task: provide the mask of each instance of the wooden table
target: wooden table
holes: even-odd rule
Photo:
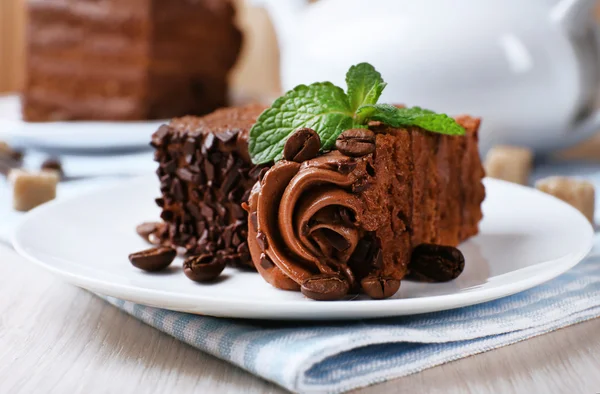
[[[118,393],[122,394],[161,393],[279,393],[284,391],[278,387],[180,342],[142,323],[87,292],[62,282],[22,258],[6,246],[0,244],[0,393]],[[545,393],[600,393],[600,318],[517,344],[454,362],[403,378],[357,391],[361,393]]]

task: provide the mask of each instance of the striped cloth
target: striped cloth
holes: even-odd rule
[[[349,322],[281,322],[227,319],[192,315],[148,307],[109,297],[103,297],[109,302],[146,323],[199,349],[227,361],[263,378],[274,382],[293,392],[310,393],[337,393],[407,375],[447,362],[507,345],[570,325],[600,316],[600,236],[597,236],[595,248],[587,259],[568,272],[548,283],[516,295],[487,303],[448,311],[413,316]]]

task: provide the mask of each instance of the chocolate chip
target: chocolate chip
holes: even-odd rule
[[[192,176],[191,183],[193,183],[195,185],[200,185],[204,183],[204,177],[202,173],[200,171]]]
[[[196,224],[196,233],[199,234],[203,234],[206,229],[206,223],[203,221],[198,221]]]
[[[221,162],[223,158],[223,154],[220,152],[213,152],[209,154],[209,159],[212,163],[216,165],[221,164]]]
[[[235,233],[232,238],[232,245],[235,247],[237,247],[242,241],[238,234],[236,233]]]
[[[217,278],[225,268],[225,261],[221,258],[216,258],[215,255],[208,253],[189,257],[184,261],[183,269],[186,276],[190,279],[197,282],[204,282],[211,281]]]
[[[256,236],[257,243],[260,249],[264,252],[268,247],[268,243],[266,235],[262,232],[259,231]]]
[[[309,128],[300,128],[289,136],[284,146],[283,155],[284,159],[289,161],[302,162],[316,157],[321,147],[321,143],[319,135],[313,130]]]
[[[214,166],[209,160],[205,160],[204,163],[205,174],[208,181],[213,181],[214,179],[215,172],[214,171]]]
[[[320,301],[332,301],[341,299],[347,295],[349,291],[349,284],[338,275],[320,274],[309,278],[304,281],[301,286],[301,291],[306,297]]]
[[[235,162],[235,158],[233,154],[230,154],[227,159],[226,165],[225,166],[224,173],[230,171],[236,161]]]
[[[213,147],[215,142],[215,138],[213,134],[209,132],[205,137],[201,150],[202,153],[205,154]]]
[[[188,211],[192,216],[196,218],[200,218],[201,216],[201,212],[199,207],[198,204],[192,201],[188,201],[186,204],[186,207]]]
[[[169,222],[173,219],[174,215],[174,214],[172,211],[168,210],[163,210],[160,215],[161,219],[167,222]]]
[[[374,299],[381,299],[388,298],[392,296],[397,292],[400,287],[400,280],[395,279],[387,277],[375,276],[367,276],[361,280],[361,286],[364,292],[370,297]]]
[[[172,194],[176,201],[183,201],[184,198],[183,189],[179,180],[179,179],[175,178],[172,180],[171,189],[170,188],[171,194]]]
[[[156,198],[155,201],[156,205],[161,208],[163,208],[165,204],[165,199],[161,197],[162,198]]]
[[[215,204],[215,209],[219,217],[224,219],[225,216],[227,212],[225,208],[221,203],[217,202]]]
[[[269,167],[267,166],[262,165],[258,165],[254,167],[248,172],[249,177],[254,180],[258,180],[261,181],[264,176],[269,169]]]
[[[234,184],[235,184],[239,177],[239,173],[233,170],[228,172],[222,184],[220,189],[223,194],[227,194],[231,189]]]
[[[222,130],[218,131],[220,132],[215,133],[215,137],[222,141],[224,143],[226,143],[233,139],[238,133],[238,130],[233,129],[226,129]]]
[[[211,207],[204,203],[202,203],[200,212],[206,219],[211,220],[213,219],[214,211]]]
[[[455,247],[431,244],[420,244],[413,250],[410,263],[408,267],[409,271],[409,277],[422,281],[435,282],[444,282],[452,280],[456,278],[463,272],[465,263],[464,257],[460,250]]]
[[[230,247],[233,233],[233,226],[230,225],[225,228],[221,237],[223,241],[225,247],[228,248]]]
[[[180,168],[176,170],[176,174],[179,178],[180,179],[186,182],[193,182],[193,179],[194,175],[192,172],[185,168]]]
[[[264,253],[263,252],[260,256],[260,266],[266,270],[270,269],[274,267],[274,264],[268,256]]]
[[[342,153],[348,156],[355,157],[363,156],[371,153],[375,151],[375,140],[376,142],[375,134],[371,131],[367,129],[351,129],[343,132],[336,141],[336,148]]]
[[[133,265],[138,268],[150,272],[155,272],[164,269],[170,265],[176,256],[176,250],[169,247],[158,247],[149,249],[135,253],[129,255],[129,259],[132,264]]]
[[[176,164],[175,160],[171,160],[162,164],[161,166],[163,170],[166,174],[171,174],[175,172],[177,168],[177,164]]]
[[[241,242],[236,249],[236,252],[240,254],[250,253],[249,252],[248,246],[246,242]]]
[[[162,146],[170,133],[171,129],[168,125],[161,125],[157,131],[152,135],[150,144],[155,148],[158,148]]]
[[[196,151],[196,143],[195,139],[191,138],[187,138],[182,148],[184,155],[194,155]]]

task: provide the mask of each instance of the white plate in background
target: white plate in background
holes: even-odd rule
[[[192,313],[241,318],[320,320],[327,319],[355,319],[406,315],[437,311],[471,305],[507,296],[536,286],[560,275],[581,261],[592,247],[593,230],[588,221],[576,210],[562,201],[533,189],[486,178],[487,197],[483,205],[484,217],[479,235],[460,246],[466,258],[466,269],[459,278],[449,283],[420,283],[404,281],[395,297],[387,300],[371,300],[361,297],[349,301],[319,302],[307,299],[300,293],[283,291],[271,287],[256,273],[227,268],[219,281],[211,284],[198,284],[187,279],[181,269],[181,260],[176,261],[167,271],[153,274],[136,269],[128,261],[128,254],[149,247],[134,231],[137,224],[158,219],[159,211],[154,202],[160,191],[155,177],[144,177],[71,199],[51,202],[30,212],[16,231],[12,242],[19,253],[72,284],[100,293],[151,306]]]
[[[152,133],[162,124],[166,122],[165,120],[147,121],[114,122],[102,121],[75,121],[53,122],[27,122],[22,119],[20,99],[18,95],[0,96],[0,139],[7,140],[14,144],[46,149],[90,150],[113,149],[127,149],[148,147]]]

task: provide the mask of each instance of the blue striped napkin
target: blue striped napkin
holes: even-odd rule
[[[103,297],[109,302],[146,323],[199,349],[227,361],[263,378],[274,382],[293,392],[310,393],[338,393],[404,376],[431,367],[510,344],[580,322],[600,316],[600,236],[597,236],[595,248],[587,259],[568,272],[548,283],[513,296],[479,305],[441,312],[413,316],[349,322],[281,322],[227,319],[192,315],[148,307],[109,297]]]

